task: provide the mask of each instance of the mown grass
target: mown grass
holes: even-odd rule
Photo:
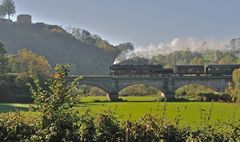
[[[120,96],[119,98],[123,100],[123,101],[134,102],[151,102],[159,100],[160,97],[155,95],[151,96],[140,96],[142,97],[136,96]],[[109,102],[108,98],[105,96],[89,96],[85,97],[82,97],[81,102],[87,103],[92,102]]]
[[[135,120],[139,119],[143,115],[148,113],[160,116],[164,116],[170,120],[179,119],[182,125],[200,126],[204,123],[207,123],[203,119],[210,116],[210,120],[209,123],[213,123],[219,121],[225,121],[240,120],[240,106],[239,104],[211,102],[162,102],[152,102],[157,99],[151,96],[147,97],[122,97],[128,101],[126,102],[94,102],[97,100],[103,101],[107,101],[107,98],[104,96],[97,97],[87,97],[82,99],[83,103],[79,105],[76,109],[83,113],[84,111],[89,110],[94,114],[100,113],[106,111],[110,111],[114,113],[116,117],[120,120]],[[28,104],[0,104],[0,112],[12,112],[18,110],[27,111],[29,106]]]
[[[96,113],[107,111],[111,111],[121,120],[135,120],[139,118],[145,114],[148,113],[156,115],[161,115],[163,116],[166,112],[165,118],[166,116],[169,120],[173,120],[177,118],[180,119],[180,123],[183,125],[187,124],[190,125],[200,125],[205,122],[202,120],[209,116],[211,117],[209,123],[213,123],[217,121],[230,121],[234,119],[239,121],[240,117],[240,105],[236,104],[218,103],[214,103],[192,102],[170,102],[166,103],[162,102],[126,102],[112,103],[87,103],[78,109],[93,111],[91,112]]]

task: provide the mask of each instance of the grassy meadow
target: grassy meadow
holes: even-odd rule
[[[145,114],[152,114],[165,117],[170,120],[180,119],[180,124],[184,125],[187,124],[193,126],[200,126],[204,123],[207,123],[203,120],[210,116],[209,123],[213,123],[217,121],[225,121],[240,120],[240,105],[238,104],[229,103],[209,102],[156,102],[157,97],[153,96],[135,97],[120,97],[126,101],[122,102],[108,102],[106,96],[91,96],[82,98],[81,103],[75,108],[83,113],[88,110],[94,115],[101,112],[108,111],[112,112],[120,120],[136,120]],[[24,114],[28,115],[29,104],[12,104],[2,103],[0,106],[0,112],[6,112],[25,111]]]

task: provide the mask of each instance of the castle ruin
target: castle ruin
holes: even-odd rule
[[[20,14],[22,15],[18,15],[17,18],[17,23],[20,24],[26,24],[27,25],[32,24],[32,19],[31,15],[25,14]]]

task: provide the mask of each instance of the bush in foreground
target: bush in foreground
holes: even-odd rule
[[[200,128],[191,129],[190,127],[182,127],[177,124],[176,121],[168,121],[162,117],[150,115],[146,115],[137,121],[132,122],[128,121],[124,122],[119,122],[112,114],[108,113],[102,113],[97,115],[97,117],[93,117],[92,115],[86,114],[79,116],[77,121],[70,125],[71,127],[66,126],[64,122],[60,122],[61,127],[55,126],[52,124],[48,127],[43,128],[41,125],[38,125],[41,120],[32,119],[32,121],[27,121],[22,114],[18,113],[14,114],[1,115],[0,124],[0,141],[33,141],[40,142],[38,141],[50,142],[73,141],[79,142],[103,142],[101,141],[116,142],[125,141],[132,142],[151,141],[156,142],[163,141],[170,142],[177,141],[181,142],[187,141],[189,142],[194,141],[198,142],[219,141],[240,141],[240,122],[218,122],[215,124],[210,125],[206,124]]]

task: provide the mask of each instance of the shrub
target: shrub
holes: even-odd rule
[[[126,125],[126,133],[128,136],[126,137],[129,141],[134,142],[145,140],[146,141],[151,141],[155,142],[162,141],[184,141],[186,138],[186,132],[184,131],[176,125],[167,121],[161,117],[155,116],[148,114],[147,114],[138,121],[134,122],[127,122]]]
[[[214,124],[209,125],[207,122],[199,128],[192,129],[189,127],[182,127],[178,125],[178,119],[171,121],[166,120],[164,114],[156,116],[148,114],[137,121],[132,122],[128,121],[121,123],[117,120],[113,113],[106,112],[99,114],[95,117],[88,112],[87,112],[82,115],[77,117],[74,121],[69,121],[64,119],[64,121],[58,121],[58,124],[54,123],[49,124],[47,127],[43,127],[41,123],[37,123],[43,120],[35,119],[26,119],[26,117],[20,113],[11,113],[1,114],[0,123],[0,141],[24,141],[26,142],[31,141],[35,142],[42,141],[48,142],[69,141],[94,142],[99,142],[103,141],[112,142],[128,141],[131,142],[148,141],[157,142],[161,141],[170,142],[174,141],[178,142],[187,141],[189,142],[194,141],[198,142],[219,141],[240,141],[240,122],[235,120],[228,122],[222,122],[220,121]]]
[[[23,115],[19,113],[7,113],[5,114],[1,114],[0,123],[0,141],[20,141],[29,140],[36,130],[36,127],[33,122],[35,121],[25,121]]]
[[[197,100],[200,101],[209,102],[213,101],[217,101],[221,98],[220,97],[218,94],[214,93],[201,93],[197,95]]]
[[[120,141],[123,135],[123,131],[119,124],[118,120],[112,114],[102,113],[103,114],[99,114],[94,121],[94,126],[95,130],[94,141],[100,142],[103,141],[112,141],[110,142],[117,141],[115,142]]]
[[[94,136],[96,129],[95,131],[94,124],[94,117],[89,114],[88,111],[83,115],[81,116],[79,120],[75,123],[75,125],[77,128],[76,132],[75,130],[75,135],[77,135],[79,140],[79,141],[84,142],[93,142],[94,140]]]
[[[217,123],[212,125],[208,125],[202,128],[200,128],[196,130],[191,132],[191,134],[188,138],[188,140],[193,141],[205,142],[214,141],[227,141],[225,142],[232,141],[239,141],[240,139],[240,127],[232,123],[229,123],[226,122],[222,123]]]
[[[78,80],[81,78],[78,78],[71,82],[68,82],[69,65],[57,65],[55,68],[56,73],[49,80],[46,84],[47,84],[45,88],[41,87],[38,80],[34,80],[34,85],[30,85],[30,89],[34,97],[35,106],[32,108],[41,113],[40,128],[31,138],[35,141],[74,141],[76,138],[74,134],[75,128],[73,124],[77,121],[77,114],[73,112],[73,107],[79,102],[80,98],[76,95],[74,90],[78,84]]]

